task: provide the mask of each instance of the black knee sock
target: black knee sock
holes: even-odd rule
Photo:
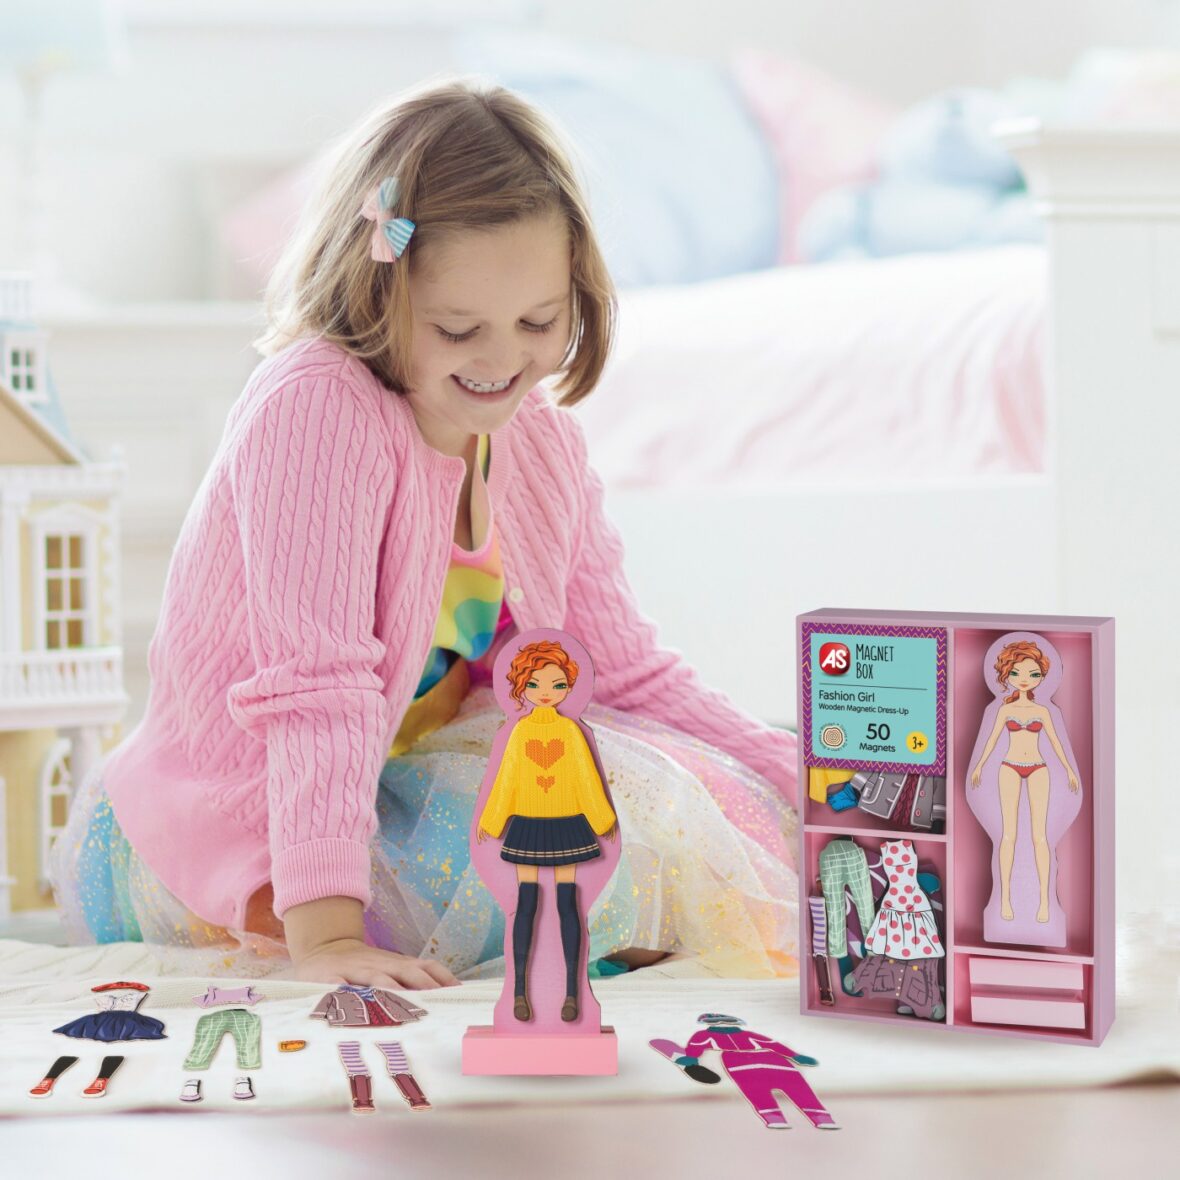
[[[56,1060],[44,1076],[50,1079],[56,1079],[67,1069],[78,1061],[78,1057],[74,1056],[62,1056]]]
[[[124,1061],[124,1056],[104,1056],[98,1076],[99,1078],[109,1080]]]
[[[577,907],[576,882],[557,884],[557,901],[560,923],[561,937],[567,975],[566,996],[578,996],[577,982],[581,945],[581,922]]]
[[[513,927],[513,952],[515,975],[515,996],[522,996],[526,995],[527,967],[533,934],[534,920],[537,906],[538,886],[537,882],[520,882],[518,888],[518,899]]]

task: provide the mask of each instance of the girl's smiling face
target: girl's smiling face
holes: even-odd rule
[[[529,677],[523,692],[525,699],[535,706],[555,707],[563,701],[568,694],[572,686],[562,669],[558,665],[550,664],[542,667]]]
[[[409,281],[413,326],[411,386],[406,395],[424,439],[437,451],[451,455],[466,455],[472,436],[494,432],[509,421],[527,392],[557,368],[565,354],[570,330],[571,277],[569,233],[563,218],[555,212],[492,228],[461,231],[431,246],[415,262]]]

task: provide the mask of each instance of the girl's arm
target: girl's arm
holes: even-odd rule
[[[589,465],[581,426],[570,411],[558,412],[570,424],[567,433],[574,452],[570,470],[580,474],[580,531],[567,588],[566,616],[563,627],[581,641],[594,659],[596,700],[605,705],[642,715],[704,740],[768,779],[792,805],[798,806],[796,738],[791,732],[770,727],[740,710],[721,693],[704,685],[696,671],[676,652],[658,645],[655,623],[642,615],[623,571],[623,548],[619,533],[603,512],[603,483]],[[784,676],[784,694],[790,681]]]
[[[294,979],[333,984],[347,983],[380,987],[433,988],[458,982],[452,973],[439,962],[387,951],[368,945],[365,938],[362,903],[355,898],[338,896],[322,898],[290,907],[283,915],[287,947],[296,968]],[[332,1024],[332,1008],[324,1014]]]
[[[370,900],[370,840],[375,828],[375,791],[385,752],[387,710],[377,666],[385,651],[375,635],[375,603],[379,548],[393,481],[380,439],[383,426],[377,412],[330,367],[312,368],[265,395],[230,441],[230,483],[246,568],[245,602],[253,667],[250,675],[230,687],[227,703],[237,724],[266,744],[268,823],[275,914],[283,920],[289,908],[326,898]],[[359,925],[351,922],[340,934],[355,934]]]

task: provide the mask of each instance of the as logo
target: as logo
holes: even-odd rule
[[[829,675],[843,675],[851,668],[851,657],[849,648],[841,642],[829,642],[822,645],[818,654],[818,661],[820,670]]]

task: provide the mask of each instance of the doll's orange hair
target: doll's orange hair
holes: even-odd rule
[[[559,666],[572,689],[578,675],[578,666],[556,641],[539,641],[522,647],[512,661],[508,674],[508,679],[512,685],[511,696],[520,704],[524,703],[524,690],[530,678],[541,668],[551,664]]]
[[[1025,659],[1032,659],[1037,665],[1043,677],[1048,673],[1050,662],[1037,645],[1030,641],[1013,641],[1002,649],[995,665],[1000,687],[1007,687],[1008,678],[1015,665]],[[1019,690],[1010,697],[1006,697],[1004,703],[1010,703],[1017,700],[1020,694]],[[1028,690],[1028,698],[1031,701],[1035,699],[1033,690]]]

